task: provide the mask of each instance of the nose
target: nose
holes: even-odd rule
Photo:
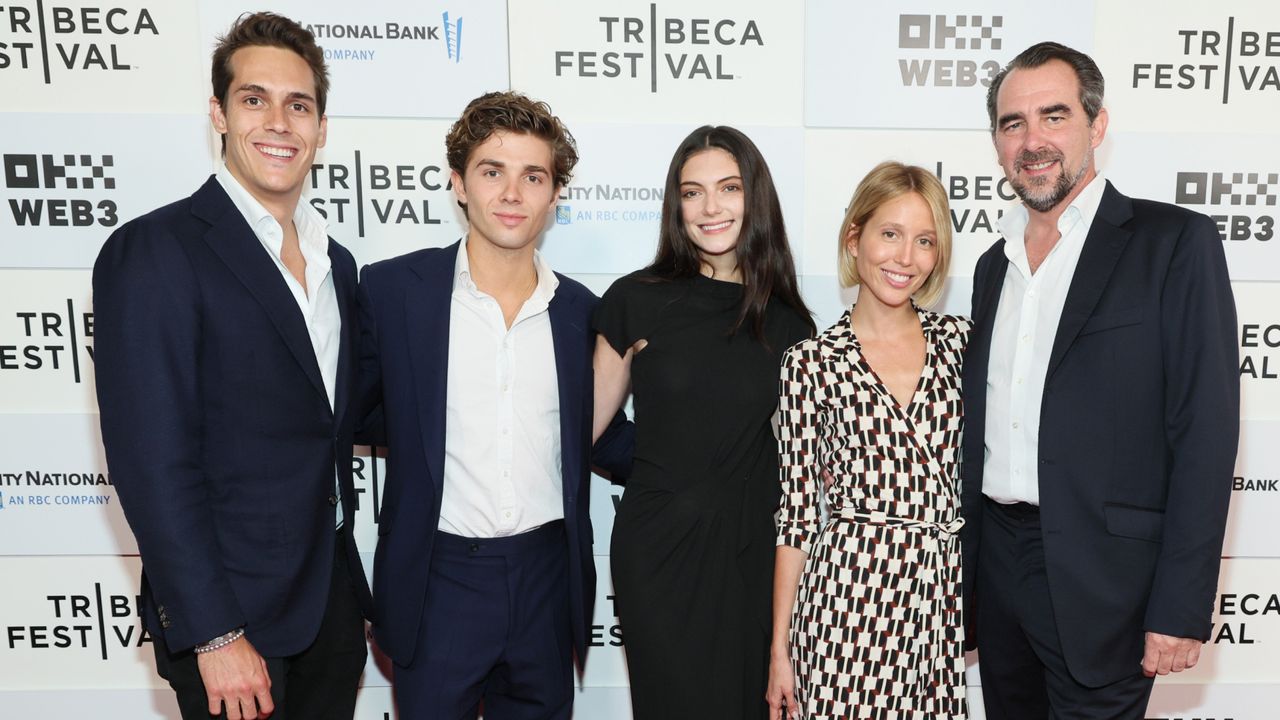
[[[521,202],[520,187],[521,178],[517,175],[512,174],[505,177],[505,182],[502,188],[501,198],[503,202],[514,204]]]
[[[709,216],[718,214],[721,208],[718,200],[717,193],[713,191],[706,194],[703,209],[704,214],[709,215]]]
[[[267,113],[266,120],[266,127],[274,132],[283,133],[288,132],[288,125],[286,117],[287,108],[279,104],[275,104],[270,107]]]
[[[913,262],[913,258],[916,247],[916,243],[908,239],[901,243],[894,254],[894,261],[901,266],[910,266]]]

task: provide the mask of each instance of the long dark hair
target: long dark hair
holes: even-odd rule
[[[745,193],[745,210],[735,252],[744,287],[743,297],[737,320],[730,332],[735,333],[745,325],[756,339],[763,342],[765,311],[772,296],[794,309],[807,323],[811,333],[816,330],[810,312],[799,294],[794,262],[790,250],[779,200],[769,168],[758,148],[746,135],[729,126],[701,126],[685,138],[672,158],[666,179],[658,251],[648,270],[661,279],[691,278],[700,274],[702,262],[698,249],[686,233],[682,216],[680,171],[693,155],[715,148],[728,152],[737,161]]]

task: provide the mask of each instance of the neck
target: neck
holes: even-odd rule
[[[700,271],[702,275],[717,280],[741,283],[742,279],[741,271],[737,263],[737,258],[735,253],[731,251],[715,256],[700,255]]]
[[[255,193],[243,179],[235,168],[228,165],[228,171],[240,186],[272,215],[282,228],[288,228],[292,223],[294,214],[299,203],[302,190],[301,186],[284,193],[263,194]]]
[[[851,321],[860,336],[892,336],[916,329],[919,325],[918,315],[910,302],[895,306],[886,305],[869,292],[864,292],[860,288],[858,300],[851,312]]]
[[[537,275],[533,260],[534,250],[533,243],[517,249],[500,248],[483,239],[478,239],[473,231],[469,236],[465,247],[472,278],[479,289],[491,295],[496,295],[524,288],[533,288],[537,282]]]

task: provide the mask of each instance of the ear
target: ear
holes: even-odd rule
[[[209,115],[212,125],[217,133],[224,135],[227,133],[227,122],[225,114],[220,102],[216,96],[209,97]]]
[[[1101,108],[1090,127],[1091,143],[1091,147],[1095,149],[1101,144],[1105,136],[1109,120],[1109,116],[1106,108]]]
[[[463,205],[467,203],[466,191],[463,177],[455,170],[450,170],[450,180],[457,202]]]
[[[856,225],[850,225],[845,234],[845,245],[851,257],[857,258],[858,243],[860,238],[860,228]]]
[[[564,188],[563,184],[556,184],[554,188],[552,196],[550,200],[550,204],[553,209],[556,206],[560,198]]]
[[[320,132],[316,147],[321,148],[325,147],[327,140],[327,115],[321,115],[319,128]]]

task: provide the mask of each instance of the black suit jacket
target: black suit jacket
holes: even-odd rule
[[[423,250],[367,266],[362,273],[359,296],[363,337],[361,367],[364,408],[371,411],[379,402],[388,455],[374,571],[375,634],[379,647],[402,666],[410,664],[415,654],[428,584],[432,548],[440,514],[443,483],[450,314],[455,264],[460,243],[445,248]],[[598,299],[580,283],[558,274],[559,283],[549,308],[559,394],[563,497],[569,564],[572,635],[578,658],[583,660],[594,601],[596,579],[589,497],[592,462],[623,479],[629,473],[632,427],[620,413],[593,450],[591,439],[593,404],[592,356],[596,342],[590,318]]]
[[[1235,308],[1219,234],[1210,218],[1167,204],[1127,198],[1108,183],[1073,276],[1052,349],[1043,395],[1038,452],[1039,489],[1046,570],[1064,654],[1070,671],[1081,684],[1098,687],[1134,673],[1143,655],[1144,631],[1208,639],[1238,437],[1239,373]],[[965,431],[963,452],[964,592],[967,617],[974,617],[974,579],[982,559],[983,478],[988,366],[993,324],[1008,264],[1002,239],[980,258],[975,271],[972,307],[974,326],[964,368]]]
[[[355,522],[351,473],[352,417],[347,411],[356,369],[356,268],[351,253],[330,240],[329,254],[342,325],[334,410],[330,406],[302,314],[277,267],[216,179],[211,177],[194,195],[129,222],[114,232],[102,249],[93,272],[97,390],[104,445],[112,481],[139,546],[143,565],[144,618],[150,632],[176,653],[241,625],[263,656],[289,656],[309,647],[319,630],[328,595],[335,543],[334,477],[338,471],[346,526]],[[345,546],[357,591],[367,609],[372,607],[351,532]]]

